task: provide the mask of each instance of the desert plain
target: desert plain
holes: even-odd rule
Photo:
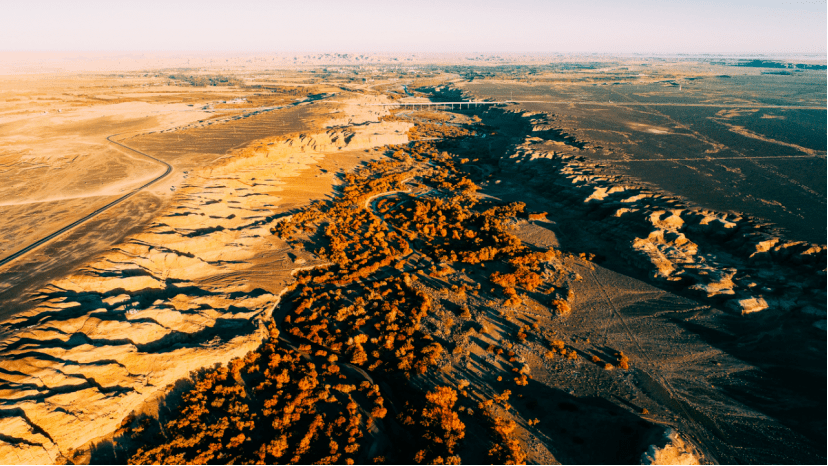
[[[101,70],[14,68],[0,80],[0,460],[5,464],[73,463],[588,463],[593,464],[824,463],[826,459],[826,83],[824,59],[760,60],[715,57],[497,56],[335,56],[202,58],[198,63],[135,61],[141,68]]]

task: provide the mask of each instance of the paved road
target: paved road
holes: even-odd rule
[[[89,214],[34,242],[0,260],[0,266],[7,264],[59,236],[93,218],[133,196],[142,190],[157,182],[165,177],[171,172],[173,167],[169,164],[159,159],[110,139],[118,134],[105,138],[110,142],[131,151],[144,156],[166,166],[165,172],[152,180]]]
[[[0,266],[7,264],[59,236],[86,222],[136,194],[167,176],[171,172],[173,167],[164,161],[113,140],[111,138],[119,135],[117,133],[106,138],[109,142],[141,155],[166,166],[165,172],[147,183],[135,189],[129,193],[104,206],[88,215],[34,242],[4,258],[0,259]],[[313,102],[324,99],[326,95],[319,96],[311,96],[287,105],[268,107],[261,107],[246,109],[225,109],[228,110],[254,110],[258,112],[265,112]],[[200,110],[200,108],[187,109],[187,111]]]

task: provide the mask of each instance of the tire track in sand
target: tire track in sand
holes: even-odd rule
[[[715,463],[718,463],[717,455],[713,455],[711,450],[716,447],[709,437],[708,429],[701,425],[699,420],[693,414],[704,416],[686,405],[683,399],[676,395],[676,391],[665,377],[661,374],[653,360],[644,348],[615,305],[606,289],[590,267],[580,263],[575,263],[586,270],[593,281],[600,290],[610,309],[610,315],[608,320],[612,320],[613,316],[619,320],[630,341],[634,344],[646,361],[651,370],[647,371],[640,370],[656,387],[648,387],[651,396],[657,399],[674,410],[678,410],[684,415],[685,425],[691,428],[690,433],[682,428],[682,433],[693,437],[696,443],[707,457]],[[606,328],[605,340],[608,336],[609,323]],[[717,426],[707,426],[715,429]],[[703,418],[701,423],[705,423]]]

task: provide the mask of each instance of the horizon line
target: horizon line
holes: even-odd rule
[[[702,51],[694,52],[678,51],[674,52],[654,51],[647,52],[637,51],[619,51],[615,52],[605,51],[424,51],[408,50],[398,51],[336,50],[331,49],[303,50],[286,50],[274,51],[235,49],[219,50],[187,49],[41,49],[13,49],[0,49],[0,53],[9,53],[20,54],[31,53],[35,54],[44,53],[55,54],[76,53],[184,53],[221,55],[222,54],[250,54],[263,55],[302,54],[332,54],[363,55],[367,54],[384,55],[479,55],[640,55],[647,56],[670,55],[705,55],[720,56],[743,55],[781,55],[792,54],[815,55],[828,55],[828,50],[822,51],[748,51],[718,52]]]

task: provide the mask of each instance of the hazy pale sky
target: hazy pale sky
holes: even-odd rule
[[[4,0],[0,34],[0,51],[127,51],[368,52],[589,52],[622,53],[826,53],[826,1],[736,0],[582,0],[578,1],[536,0],[438,0],[296,0],[292,1],[204,0],[192,1],[124,0]]]

